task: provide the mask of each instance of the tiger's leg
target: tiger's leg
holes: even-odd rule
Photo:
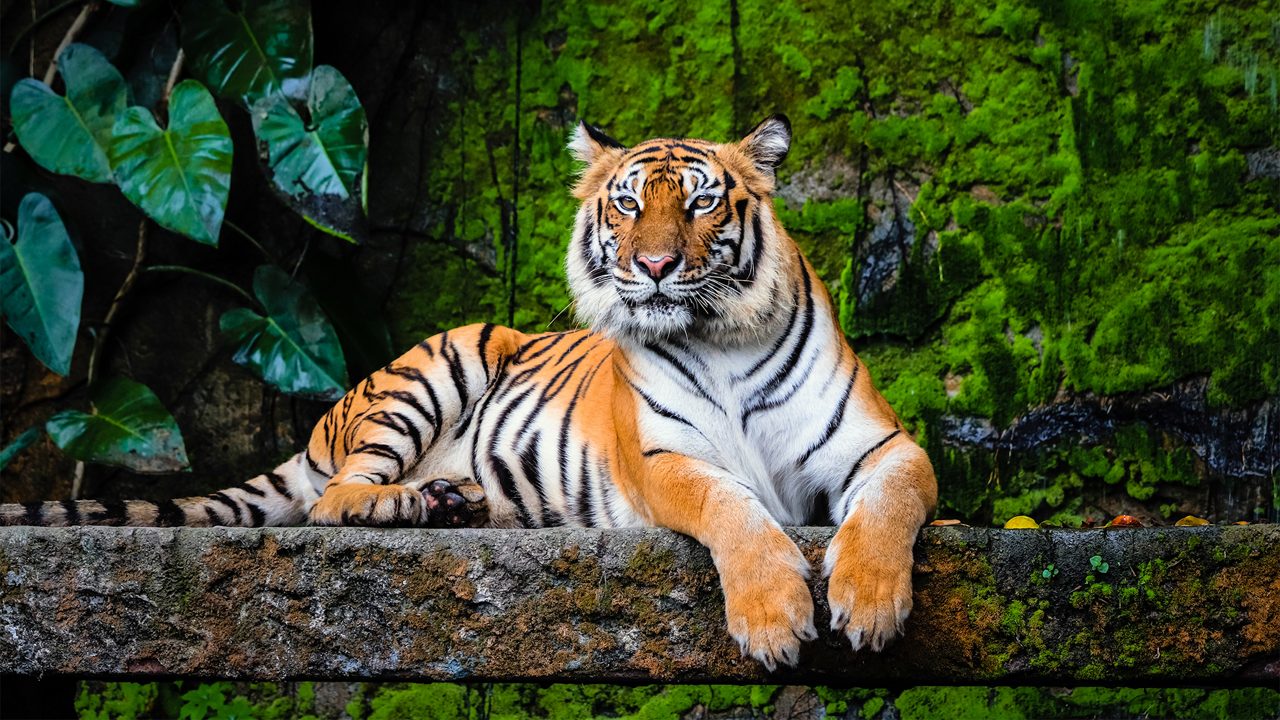
[[[472,325],[433,336],[356,386],[326,414],[314,431],[307,451],[313,468],[330,477],[321,496],[308,512],[313,525],[396,525],[419,526],[431,523],[441,496],[424,495],[419,478],[437,469],[442,458],[456,456],[459,444],[470,442],[469,428],[475,408],[512,353],[527,339],[522,333],[491,325]]]
[[[673,453],[663,453],[650,457],[644,479],[639,483],[641,496],[652,522],[691,536],[710,549],[724,592],[728,630],[746,655],[753,656],[771,670],[780,662],[794,666],[798,660],[801,641],[818,637],[813,622],[813,601],[805,580],[810,574],[809,562],[758,500],[724,471],[706,463]]]
[[[829,577],[828,597],[832,615],[831,626],[834,631],[843,631],[855,651],[867,645],[877,652],[899,632],[913,605],[912,592],[913,547],[920,529],[936,504],[936,483],[931,465],[924,451],[901,430],[894,430],[869,448],[857,462],[850,486],[830,499],[832,520],[840,527],[827,549],[823,573]]]

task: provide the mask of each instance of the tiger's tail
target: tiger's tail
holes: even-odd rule
[[[310,506],[318,496],[308,477],[304,451],[294,456],[273,470],[228,488],[207,495],[154,502],[143,500],[108,501],[92,500],[35,502],[16,504],[0,504],[0,526],[32,525],[43,526],[105,525],[114,526],[239,526],[243,527],[297,525],[305,523]]]

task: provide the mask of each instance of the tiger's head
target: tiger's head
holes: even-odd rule
[[[568,147],[586,166],[573,194],[582,200],[565,265],[578,317],[594,329],[611,336],[646,341],[677,335],[711,337],[726,341],[763,336],[795,302],[789,287],[797,269],[797,250],[776,219],[771,202],[776,168],[788,154],[791,137],[790,123],[777,114],[760,123],[741,141],[721,144],[695,139],[655,139],[627,148],[590,125],[579,124]]]

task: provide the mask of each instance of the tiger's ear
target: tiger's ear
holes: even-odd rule
[[[785,159],[788,153],[792,137],[790,120],[783,114],[775,114],[760,122],[738,145],[740,150],[754,165],[758,171],[770,179],[774,179],[776,169]]]
[[[593,164],[608,152],[627,149],[622,144],[610,137],[598,128],[580,121],[572,134],[568,147],[574,155],[576,159],[589,165]]]

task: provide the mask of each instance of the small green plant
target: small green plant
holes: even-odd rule
[[[1050,563],[1042,570],[1041,575],[1044,579],[1050,579],[1059,574],[1059,569],[1052,563]]]
[[[1090,564],[1093,570],[1100,574],[1106,574],[1109,569],[1109,564],[1105,562],[1100,555],[1095,555],[1090,558]]]

